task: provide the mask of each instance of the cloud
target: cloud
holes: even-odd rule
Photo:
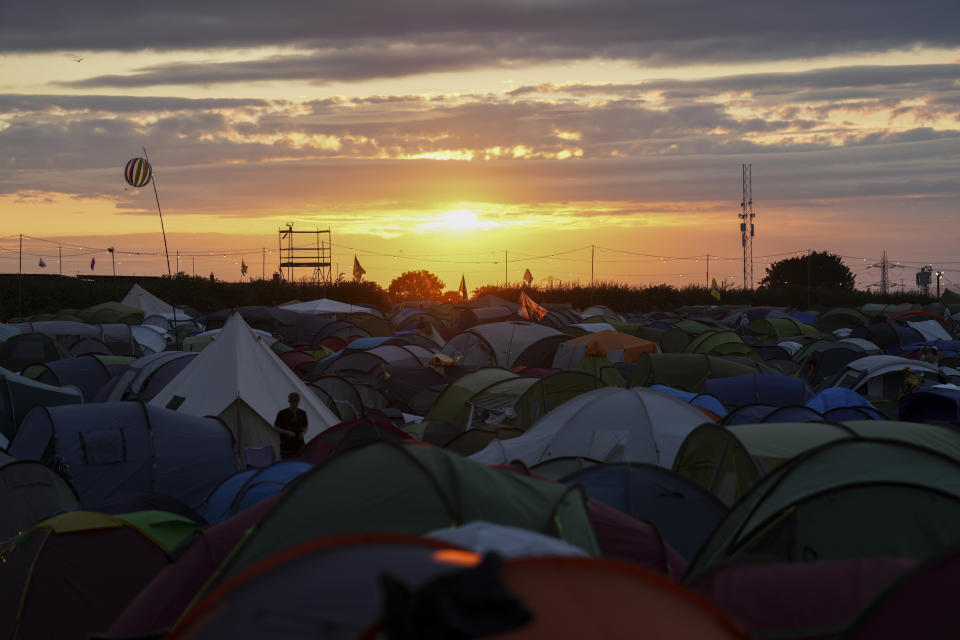
[[[331,51],[329,75],[373,78],[370,52],[380,51],[380,63],[391,73],[411,73],[443,63],[440,57],[413,52],[393,60],[389,54],[399,45],[448,53],[447,70],[511,61],[548,61],[592,58],[629,59],[649,65],[770,60],[907,49],[915,46],[952,47],[960,44],[960,7],[952,0],[857,0],[841,3],[819,0],[790,4],[757,0],[719,3],[707,0],[658,1],[654,0],[573,0],[510,2],[495,0],[465,4],[426,0],[397,3],[384,0],[343,3],[336,6],[292,0],[241,0],[198,3],[184,0],[138,5],[112,0],[93,3],[67,3],[41,0],[27,3],[5,3],[0,10],[0,52],[65,51],[123,51],[243,48],[293,46],[308,52]],[[272,67],[270,59],[246,68],[245,74]],[[183,66],[179,73],[203,76],[203,71]]]

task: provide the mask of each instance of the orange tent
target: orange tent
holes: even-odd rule
[[[636,360],[644,353],[651,353],[655,354],[660,352],[658,345],[654,342],[612,330],[605,330],[594,333],[589,333],[567,341],[561,344],[557,351],[553,367],[567,369],[572,368],[584,355],[604,355],[614,362],[623,362],[630,363]]]

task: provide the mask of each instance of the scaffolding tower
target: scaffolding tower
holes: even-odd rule
[[[284,277],[284,269],[287,268],[286,280],[294,283],[294,269],[308,268],[312,270],[310,278],[313,283],[332,284],[332,243],[330,229],[294,230],[293,223],[287,223],[287,227],[278,229],[279,253],[280,257],[279,272],[281,277]]]

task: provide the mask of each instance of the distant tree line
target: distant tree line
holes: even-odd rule
[[[229,282],[180,274],[171,282],[170,278],[92,276],[79,278],[36,275],[0,274],[0,318],[7,320],[39,314],[84,308],[108,301],[120,301],[136,282],[157,296],[202,314],[239,306],[276,306],[285,303],[326,297],[349,303],[373,304],[387,311],[394,303],[410,300],[432,300],[456,303],[462,296],[455,290],[447,290],[444,282],[427,269],[402,273],[385,289],[374,281],[340,279],[326,286],[306,281],[292,282],[278,279]],[[709,305],[788,306],[800,309],[825,309],[838,306],[857,306],[867,303],[897,304],[906,302],[924,304],[934,301],[916,292],[894,292],[886,295],[854,289],[853,276],[838,257],[826,252],[815,252],[800,258],[791,258],[772,264],[757,290],[745,291],[726,283],[720,287],[720,301],[715,299],[706,285],[690,285],[679,288],[664,284],[641,286],[609,281],[597,282],[593,288],[588,283],[566,282],[559,286],[489,285],[470,291],[470,297],[492,294],[515,302],[524,288],[534,300],[543,303],[566,303],[581,309],[594,305],[604,305],[616,311],[634,311],[669,310],[688,305]]]

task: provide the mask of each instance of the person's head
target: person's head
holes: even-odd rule
[[[295,392],[291,392],[288,397],[289,404],[291,408],[295,408],[298,406],[300,399],[299,393]]]

